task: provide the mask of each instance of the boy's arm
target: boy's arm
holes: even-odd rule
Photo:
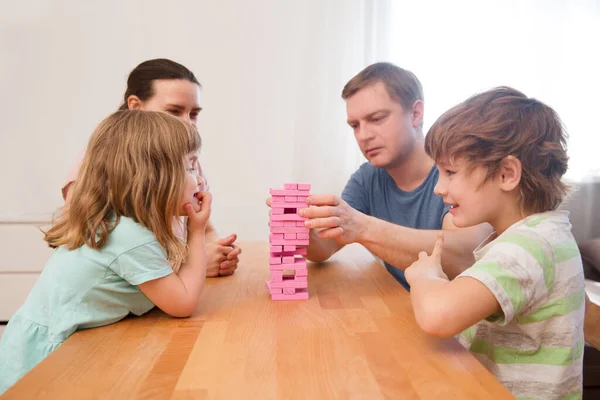
[[[407,280],[411,286],[410,296],[416,321],[425,332],[433,336],[442,337],[451,337],[480,321],[500,311],[500,305],[496,298],[486,286],[474,278],[464,277],[450,282],[441,268],[442,245],[444,241],[443,236],[439,235],[430,257],[424,252],[419,253],[419,260],[412,264],[405,272]]]

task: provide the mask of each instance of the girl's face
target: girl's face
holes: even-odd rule
[[[197,165],[198,161],[196,152],[192,152],[185,157],[183,161],[185,169],[185,178],[182,196],[180,202],[180,215],[186,215],[184,208],[184,204],[190,203],[196,212],[200,211],[201,207],[201,204],[196,195],[202,190],[203,184],[202,178],[198,174]]]
[[[199,85],[183,79],[163,79],[153,81],[153,89],[154,95],[149,99],[131,107],[147,111],[155,111],[166,112],[191,124],[197,128],[198,115],[202,109],[200,106],[200,89]]]

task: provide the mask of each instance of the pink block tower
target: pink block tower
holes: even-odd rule
[[[307,252],[306,247],[309,243],[309,230],[304,225],[305,218],[298,216],[298,210],[307,207],[306,200],[310,193],[310,184],[302,183],[285,183],[283,189],[270,189],[271,199],[270,224],[270,235],[269,239],[270,247],[270,280],[265,283],[273,300],[304,300],[308,299],[307,265],[304,256]]]

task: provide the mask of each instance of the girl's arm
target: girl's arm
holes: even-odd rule
[[[208,192],[202,192],[201,197],[202,207],[199,212],[195,212],[189,203],[185,208],[188,215],[188,234],[187,241],[189,252],[186,260],[181,267],[178,274],[171,274],[165,277],[146,282],[139,285],[140,290],[158,307],[166,313],[176,317],[190,317],[198,306],[205,281],[206,273],[206,255],[205,248],[206,244],[205,231],[206,224],[210,216],[211,196]]]

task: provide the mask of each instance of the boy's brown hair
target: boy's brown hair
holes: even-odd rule
[[[567,186],[560,180],[567,170],[568,158],[566,151],[567,135],[559,117],[553,109],[541,102],[509,87],[499,87],[474,96],[444,113],[431,127],[425,138],[425,151],[436,163],[443,160],[451,162],[458,157],[466,159],[470,167],[482,166],[488,170],[484,182],[496,175],[503,159],[511,155],[517,158],[522,164],[522,174],[520,184],[523,209],[529,212],[536,213],[557,209],[567,191]]]
[[[405,112],[410,112],[414,103],[418,100],[424,101],[423,90],[421,84],[417,77],[411,72],[401,68],[393,64],[384,62],[380,62],[368,66],[351,79],[344,87],[342,93],[342,98],[346,100],[364,88],[375,83],[379,82],[383,83],[390,97],[402,105]]]

